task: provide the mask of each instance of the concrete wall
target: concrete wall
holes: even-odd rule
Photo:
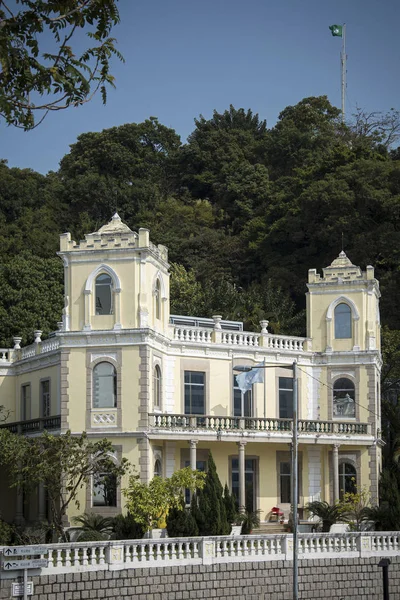
[[[34,593],[31,600],[83,600],[87,599],[128,598],[138,600],[179,600],[203,598],[228,598],[246,600],[292,600],[292,563],[288,561],[254,562],[150,568],[130,570],[73,573],[29,578],[34,584]],[[383,598],[382,569],[378,567],[379,557],[368,558],[307,560],[299,562],[299,600],[319,599],[346,600],[379,600]],[[400,600],[400,556],[393,556],[389,568],[390,600]],[[0,583],[0,600],[11,599],[11,579]]]

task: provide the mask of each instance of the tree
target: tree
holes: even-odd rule
[[[142,123],[131,123],[97,132],[86,133],[79,136],[76,143],[72,145],[70,151],[61,161],[58,174],[63,183],[63,198],[70,208],[70,221],[74,222],[77,213],[86,212],[90,219],[90,224],[92,232],[109,219],[116,209],[133,229],[143,225],[138,214],[144,211],[155,212],[161,199],[166,198],[173,184],[172,177],[170,173],[175,154],[180,146],[180,139],[174,130],[164,126],[154,116]],[[77,231],[78,237],[88,231]]]
[[[207,473],[204,488],[196,493],[194,502],[197,504],[197,509],[193,515],[196,520],[200,536],[229,535],[232,525],[228,522],[226,512],[223,495],[223,489],[217,473],[216,468],[211,452],[210,451],[207,466]]]
[[[208,199],[211,203],[224,211],[225,225],[235,232],[239,232],[243,224],[251,215],[254,208],[267,202],[269,195],[269,178],[268,171],[264,163],[266,136],[266,122],[260,120],[257,114],[253,114],[251,110],[236,109],[231,105],[229,109],[221,113],[214,111],[212,119],[207,120],[202,116],[195,120],[196,128],[189,137],[187,145],[183,147],[180,156],[180,164],[181,180],[188,188],[194,198]]]
[[[0,312],[0,337],[2,346],[8,346],[13,336],[22,336],[23,343],[33,340],[33,330],[41,329],[46,337],[50,331],[56,330],[57,324],[61,317],[64,304],[63,293],[63,270],[61,261],[57,258],[39,258],[26,251],[4,259],[0,266],[0,295],[1,299]]]
[[[193,471],[189,466],[174,472],[172,476],[168,478],[163,478],[156,476],[148,483],[144,483],[140,481],[138,476],[130,476],[128,488],[123,489],[123,493],[126,499],[126,508],[136,523],[141,524],[148,530],[159,527],[165,520],[169,511],[172,509],[182,510],[184,506],[184,499],[183,490],[188,489],[192,492],[203,487],[204,483],[205,474],[198,471]]]
[[[4,465],[8,471],[12,487],[23,489],[28,493],[33,491],[39,484],[43,485],[47,493],[51,515],[50,519],[55,532],[61,539],[67,541],[64,531],[64,523],[68,509],[72,504],[79,508],[79,491],[86,485],[90,485],[93,478],[106,474],[117,483],[128,468],[128,461],[124,457],[120,463],[116,462],[111,442],[106,439],[93,442],[88,439],[86,433],[74,437],[69,430],[61,436],[54,436],[46,432],[35,438],[22,437],[3,429],[0,432],[0,463]]]
[[[110,60],[114,55],[123,60],[115,45],[115,39],[109,36],[112,26],[119,22],[117,0],[55,0],[51,2],[40,0],[18,0],[18,6],[5,0],[0,1],[0,61],[1,65],[0,84],[2,91],[0,98],[0,114],[7,123],[28,130],[40,124],[49,111],[55,111],[86,103],[100,88],[104,104],[106,100],[106,84],[114,86],[114,79],[110,72]],[[77,54],[70,42],[86,26],[92,29],[86,33],[90,39],[88,47]],[[38,112],[41,116],[38,122],[35,117]]]

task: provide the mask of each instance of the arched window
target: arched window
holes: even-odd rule
[[[161,477],[162,475],[162,468],[160,459],[158,459],[155,461],[154,468],[154,476],[158,476]]]
[[[112,280],[109,274],[102,273],[96,278],[95,285],[95,311],[96,315],[109,315],[113,313],[112,298]]]
[[[161,286],[160,281],[157,277],[156,284],[154,290],[155,313],[156,320],[157,319],[161,319]]]
[[[353,382],[346,378],[339,378],[334,382],[333,391],[333,417],[346,417],[355,418],[355,387]]]
[[[355,493],[357,489],[357,476],[356,469],[352,463],[346,462],[342,462],[339,466],[339,492],[340,500],[342,500],[345,493]]]
[[[153,372],[153,405],[156,409],[161,407],[161,371],[160,366],[156,365]]]
[[[116,392],[117,382],[116,372],[114,366],[108,362],[100,362],[93,368],[93,408],[114,408],[117,404],[117,396]]]
[[[336,306],[334,311],[335,327],[335,339],[346,339],[352,337],[351,310],[348,304],[341,303]]]

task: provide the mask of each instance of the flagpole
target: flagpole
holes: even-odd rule
[[[341,102],[342,122],[346,121],[345,120],[345,102],[346,80],[346,62],[347,58],[346,53],[346,25],[344,22],[342,33],[342,40],[341,63]]]

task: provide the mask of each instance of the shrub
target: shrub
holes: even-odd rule
[[[167,516],[167,531],[169,537],[192,537],[198,535],[198,527],[196,522],[190,511],[186,510],[184,505],[180,508],[172,508]]]
[[[127,515],[120,514],[115,517],[113,521],[113,538],[117,540],[139,539],[143,538],[146,529],[144,525],[136,522],[133,516],[129,513],[125,514]]]

